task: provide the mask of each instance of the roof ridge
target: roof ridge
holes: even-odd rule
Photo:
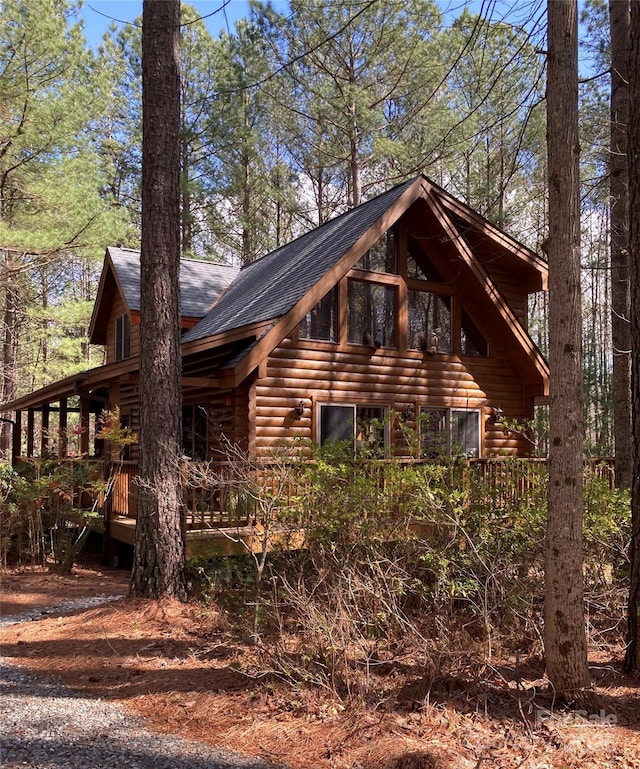
[[[205,264],[210,264],[219,267],[227,267],[236,269],[240,269],[231,264],[224,262],[219,262],[207,259],[187,257],[180,256],[180,262],[191,262]]]
[[[125,251],[129,251],[135,253],[140,253],[140,249],[136,249],[129,247],[123,246],[109,245],[108,247],[107,245],[107,250],[118,249],[116,250]]]
[[[240,269],[226,262],[219,262],[208,259],[180,256],[180,262],[190,262],[202,264],[209,264],[218,267],[226,267],[236,269]],[[112,250],[125,251],[134,254],[140,255],[140,249],[133,249],[135,248],[116,246],[111,245],[107,246],[107,250]]]
[[[311,233],[315,233],[331,224],[335,224],[339,219],[348,215],[384,196],[389,195],[395,190],[406,185],[409,186],[424,175],[420,174],[404,181],[347,210],[304,232],[292,240],[288,241],[275,249],[266,253],[239,268],[242,273],[246,269],[261,262],[267,258],[278,254],[281,250],[290,246]]]

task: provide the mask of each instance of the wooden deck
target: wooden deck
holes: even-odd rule
[[[281,527],[273,526],[265,537],[265,530],[255,525],[240,525],[233,527],[229,526],[205,529],[186,529],[186,545],[187,557],[199,556],[208,558],[222,556],[243,555],[262,552],[265,546],[271,550],[278,549],[294,550],[304,548],[304,531],[300,529],[285,529]],[[115,514],[109,521],[109,534],[112,539],[132,546],[134,544],[136,520],[130,517]]]
[[[196,489],[190,488],[185,491],[185,508],[184,527],[187,556],[212,557],[262,552],[264,548],[292,550],[304,548],[305,534],[303,529],[271,523],[267,531],[260,524],[255,505],[241,494],[230,489],[211,487]],[[458,469],[461,483],[469,469],[493,491],[492,498],[497,507],[525,494],[527,490],[539,485],[545,477],[546,459],[513,460],[483,459],[463,463]],[[136,463],[121,463],[117,470],[104,512],[108,540],[134,545],[137,506],[137,487],[135,481],[138,471]],[[585,468],[604,478],[611,487],[614,481],[614,462],[609,459],[585,460]],[[375,473],[381,486],[385,484],[385,468],[397,460],[372,464],[371,472]],[[424,524],[416,522],[408,526],[415,536],[420,536]],[[300,489],[287,487],[281,490],[286,497],[297,494]]]

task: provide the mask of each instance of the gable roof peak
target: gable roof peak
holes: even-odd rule
[[[243,267],[237,277],[202,320],[182,338],[184,342],[194,341],[241,327],[281,317],[289,311],[391,208],[422,177],[414,177],[341,214]]]
[[[330,226],[335,228],[342,218],[351,216],[356,211],[372,203],[379,198],[393,195],[394,192],[401,189],[403,191],[409,187],[419,179],[427,179],[423,174],[419,174],[379,194],[368,200],[362,202],[358,205],[341,212],[323,222],[273,250],[262,255],[241,267],[241,272],[267,259],[276,258],[279,253],[284,249],[288,249],[296,243],[306,238],[313,233],[317,233]]]

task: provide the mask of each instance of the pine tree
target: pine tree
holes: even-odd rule
[[[180,161],[179,156],[180,110],[179,49],[180,0],[143,0],[142,77],[143,105],[142,232],[140,294],[141,303],[140,348],[140,485],[131,589],[133,595],[155,599],[165,597],[186,598],[185,549],[181,520],[181,478],[179,465],[181,434],[181,376],[179,290],[180,236]]]
[[[352,3],[330,4],[309,0],[294,0],[290,17],[276,20],[272,47],[276,56],[274,68],[281,68],[280,97],[288,135],[287,146],[297,172],[309,182],[315,198],[318,222],[324,221],[341,207],[359,205],[367,191],[416,171],[415,156],[411,166],[400,148],[412,133],[409,124],[414,121],[414,136],[419,135],[418,114],[428,99],[429,84],[437,82],[437,69],[427,55],[427,43],[441,18],[436,6],[428,0],[412,0],[407,3],[390,0],[362,5]]]
[[[0,246],[0,314],[4,319],[1,356],[3,363],[1,401],[9,400],[28,388],[42,385],[88,365],[86,334],[90,313],[86,304],[72,322],[65,304],[77,302],[74,288],[80,273],[86,275],[104,252],[104,244],[122,230],[122,220],[104,191],[104,179],[88,138],[87,126],[103,107],[96,92],[91,53],[87,51],[80,27],[73,23],[74,3],[49,0],[8,0],[0,5],[0,46],[4,54],[0,77]],[[48,339],[54,327],[61,341],[54,344]]]
[[[545,555],[544,643],[547,674],[557,696],[568,702],[585,702],[590,685],[585,628],[583,588],[582,511],[583,448],[581,326],[579,164],[578,125],[578,32],[576,0],[548,0],[548,35],[547,128],[549,191],[549,297],[550,429],[548,515]]]
[[[628,641],[624,664],[625,671],[640,670],[640,309],[640,115],[640,4],[632,1],[630,15],[630,49],[629,62],[630,110],[628,155],[629,159],[630,225],[630,281],[631,303],[632,373],[632,533],[630,549],[630,589],[628,611]]]
[[[445,37],[450,55],[446,97],[450,104],[452,125],[448,127],[440,153],[440,164],[446,176],[448,188],[497,225],[512,232],[515,223],[524,228],[533,198],[542,194],[542,187],[530,184],[539,168],[544,165],[544,114],[542,104],[542,67],[535,40],[523,30],[505,22],[486,19],[465,10]]]
[[[616,468],[616,485],[620,488],[630,488],[632,475],[631,452],[631,359],[629,260],[629,183],[627,149],[627,138],[630,108],[628,67],[629,47],[629,4],[620,0],[609,0],[609,9],[611,36],[611,101],[610,172],[609,177],[611,215],[611,315],[613,347],[613,404]]]

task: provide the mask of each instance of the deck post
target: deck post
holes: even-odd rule
[[[89,438],[90,406],[89,399],[80,395],[80,420],[82,431],[80,437],[80,452],[82,457],[88,457],[89,453]]]
[[[68,441],[67,435],[68,415],[68,402],[66,397],[61,397],[59,403],[58,439],[58,458],[62,459],[67,457]]]
[[[26,455],[30,460],[34,455],[34,425],[35,411],[33,408],[29,408],[27,412],[27,442]]]
[[[13,424],[12,441],[12,465],[13,467],[17,466],[19,458],[21,454],[22,426],[22,411],[16,411]]]
[[[40,457],[42,458],[47,456],[49,443],[49,426],[50,406],[48,402],[42,406],[42,421],[41,428]]]

